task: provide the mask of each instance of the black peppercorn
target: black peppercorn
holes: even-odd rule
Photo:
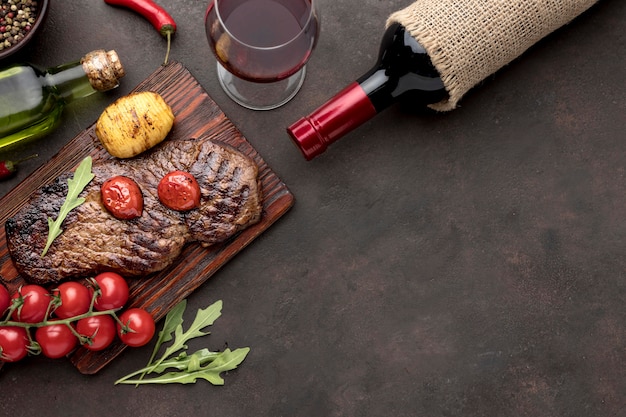
[[[0,0],[0,51],[8,48],[16,44],[24,38],[31,29],[35,21],[37,12],[37,0]]]

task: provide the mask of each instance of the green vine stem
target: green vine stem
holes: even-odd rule
[[[56,324],[64,324],[68,326],[72,332],[79,340],[80,344],[84,344],[89,342],[89,336],[80,335],[71,324],[82,319],[96,316],[109,315],[120,325],[125,332],[133,332],[134,330],[130,328],[118,318],[116,312],[121,309],[114,309],[98,311],[94,309],[95,301],[101,292],[95,283],[95,287],[88,311],[79,315],[67,318],[50,318],[50,314],[54,311],[54,307],[58,303],[53,295],[47,308],[44,320],[40,322],[32,323],[11,320],[13,313],[23,304],[23,300],[19,298],[13,300],[7,313],[4,320],[0,322],[0,326],[22,327],[27,329],[44,327]],[[38,353],[38,345],[32,337],[31,333],[27,332],[30,342],[30,346],[29,350],[34,354]],[[92,285],[96,282],[93,280]]]

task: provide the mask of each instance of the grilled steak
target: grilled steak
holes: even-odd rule
[[[41,256],[48,234],[47,217],[56,218],[67,193],[67,180],[73,173],[63,174],[51,184],[37,191],[26,206],[5,224],[8,249],[17,269],[28,282],[43,284],[92,275],[104,271],[114,271],[126,276],[138,276],[161,270],[173,263],[187,242],[197,242],[206,247],[225,240],[242,229],[259,221],[262,210],[258,169],[254,161],[229,146],[218,144],[206,138],[195,140],[183,140],[166,142],[141,156],[127,160],[112,160],[94,164],[92,168],[95,177],[81,194],[87,200],[67,216],[62,225],[63,232],[54,242],[45,256]],[[118,220],[105,209],[101,201],[100,188],[104,181],[115,175],[125,175],[135,180],[143,192],[144,208],[142,216],[131,220]],[[184,170],[194,175],[200,186],[202,195],[200,207],[187,212],[178,212],[167,208],[158,201],[157,186],[163,176],[172,170]]]

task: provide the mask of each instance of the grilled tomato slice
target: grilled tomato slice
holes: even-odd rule
[[[163,177],[158,185],[157,191],[160,200],[162,204],[171,209],[179,211],[187,211],[196,208],[200,206],[200,199],[201,193],[199,185],[197,181],[193,175],[183,171],[177,170],[168,173]]]
[[[115,217],[122,220],[129,220],[141,216],[143,209],[143,196],[139,187],[135,181],[125,176],[115,176],[106,180],[101,187],[102,202],[107,210]]]

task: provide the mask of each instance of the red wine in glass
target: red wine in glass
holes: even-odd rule
[[[212,0],[209,4],[205,18],[206,35],[210,46],[219,64],[234,77],[255,83],[272,83],[298,75],[300,86],[304,75],[304,68],[318,39],[320,25],[319,16],[316,10],[315,0]],[[220,79],[224,88],[228,90],[224,85],[224,80]]]

